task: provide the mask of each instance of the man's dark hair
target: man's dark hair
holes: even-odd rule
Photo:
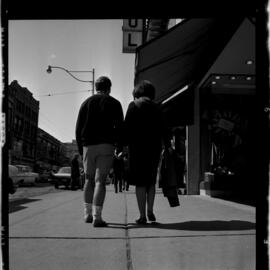
[[[110,88],[112,84],[111,85],[111,81],[108,77],[104,76],[99,77],[95,82],[95,85],[96,91],[107,92],[105,91],[110,90]]]
[[[135,87],[132,94],[134,98],[147,97],[151,99],[152,101],[155,97],[155,88],[151,82],[146,80],[142,80],[144,81],[139,82]]]

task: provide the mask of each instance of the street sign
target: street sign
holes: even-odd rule
[[[141,45],[143,41],[143,20],[141,19],[127,19],[123,20],[123,28],[122,26],[123,33],[123,53],[135,53],[137,47]]]

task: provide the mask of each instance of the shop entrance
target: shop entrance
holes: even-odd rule
[[[202,171],[209,171],[213,173],[217,187],[228,189],[232,197],[247,198],[251,198],[255,187],[253,167],[254,158],[253,154],[255,149],[253,149],[255,145],[254,141],[256,133],[256,124],[254,102],[254,95],[250,94],[248,95],[216,93],[212,93],[209,95],[205,95],[202,100],[201,125],[201,150],[202,156],[201,160],[205,160],[202,164]]]

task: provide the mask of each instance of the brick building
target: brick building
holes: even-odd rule
[[[9,164],[24,164],[33,167],[35,162],[36,156],[36,140],[38,124],[39,106],[39,101],[33,98],[32,93],[25,87],[19,85],[18,81],[15,80],[11,82],[8,88],[8,108],[7,131],[7,135],[9,155]]]
[[[62,143],[57,139],[45,131],[40,128],[38,128],[37,139],[37,144],[36,165],[36,169],[39,170],[50,170],[54,168],[63,166],[69,164],[69,160],[66,156],[66,148],[63,143]]]

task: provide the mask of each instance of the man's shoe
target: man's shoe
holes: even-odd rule
[[[146,217],[141,217],[135,221],[137,222],[135,223],[142,225],[143,225],[147,224],[147,220]]]
[[[96,218],[93,222],[93,227],[107,227],[107,223],[105,221],[97,219]]]
[[[88,223],[92,223],[93,221],[93,216],[91,215],[86,215],[85,218],[85,222]]]
[[[146,216],[148,216],[148,220],[152,222],[155,222],[156,220],[156,218],[154,214],[152,213],[150,213]]]

